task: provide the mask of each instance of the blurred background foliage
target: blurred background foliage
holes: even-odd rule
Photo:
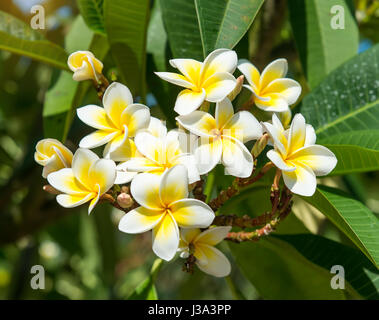
[[[148,289],[151,299],[157,294],[160,299],[228,299],[237,298],[256,299],[279,296],[295,283],[281,282],[280,273],[267,267],[266,279],[274,275],[279,287],[277,294],[267,294],[251,285],[263,275],[252,272],[248,280],[234,262],[230,278],[218,279],[203,274],[196,269],[194,276],[181,272],[182,261],[177,260],[157,266],[161,272],[155,272],[149,277],[155,258],[151,251],[151,234],[129,235],[119,232],[117,228],[120,213],[105,205],[99,205],[89,217],[85,207],[67,210],[58,206],[53,196],[42,191],[45,180],[41,176],[41,169],[33,160],[35,144],[48,132],[50,136],[62,131],[65,117],[73,117],[68,111],[85,104],[98,102],[95,90],[89,90],[90,83],[73,83],[71,74],[25,57],[0,50],[0,299],[127,299],[141,283],[140,290]],[[82,19],[78,18],[80,1],[68,0],[1,0],[0,10],[14,16],[28,24],[31,18],[30,7],[35,4],[43,4],[46,14],[46,30],[38,30],[50,41],[63,47],[69,52],[90,47],[104,63],[106,77],[128,82],[128,77],[142,77],[141,86],[133,88],[141,100],[149,105],[154,116],[166,118],[170,126],[174,124],[172,106],[178,89],[160,81],[151,72],[164,69],[173,49],[167,46],[160,11],[152,9],[147,35],[146,70],[140,70],[132,62],[123,60],[121,53],[129,46],[138,47],[143,39],[137,34],[130,43],[118,41],[130,26],[98,22],[95,38]],[[284,57],[289,61],[291,78],[299,80],[303,87],[303,97],[309,90],[295,43],[286,1],[266,0],[249,30],[235,48],[240,57],[248,58],[260,69],[275,58]],[[351,241],[319,212],[298,197],[293,210],[294,214],[279,227],[277,234],[312,233],[352,247]],[[378,171],[323,179],[323,184],[341,188],[363,203],[377,215],[379,211],[379,176]],[[360,51],[364,51],[379,41],[379,5],[377,1],[357,0],[351,3],[359,27]],[[71,127],[63,128],[66,145],[74,150],[80,139],[91,130],[74,118]],[[30,267],[36,264],[44,265],[46,273],[46,290],[32,290],[30,286]],[[264,204],[253,200],[248,195],[224,209],[234,213],[242,206],[256,213],[262,212]],[[272,258],[256,250],[246,252],[252,267]],[[103,35],[107,29],[117,30],[108,41],[112,51],[120,54],[111,54]],[[215,184],[220,188],[229,184],[227,176]],[[58,90],[53,89],[58,82],[69,83],[67,93],[60,84]],[[228,247],[225,243],[221,249],[233,260]],[[263,187],[255,192],[262,195],[269,191]],[[73,97],[70,86],[79,86]],[[155,279],[156,290],[151,290],[151,281]],[[57,109],[58,103],[62,113],[50,112]],[[242,91],[239,103],[246,99]],[[152,1],[149,5],[153,8],[158,5]],[[271,240],[279,242],[286,238],[279,238]],[[267,251],[272,250],[267,242]],[[113,0],[110,5],[118,5]],[[162,97],[163,92],[169,99]]]

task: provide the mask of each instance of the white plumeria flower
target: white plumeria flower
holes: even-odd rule
[[[103,66],[102,62],[95,57],[92,52],[88,51],[77,51],[69,55],[67,62],[70,70],[74,72],[73,77],[74,81],[80,81],[92,79],[99,81],[98,77],[102,72]]]
[[[140,131],[136,136],[134,140],[138,152],[131,158],[127,159],[127,154],[122,154],[123,148],[119,148],[121,152],[116,152],[112,159],[117,161],[126,160],[118,165],[117,169],[120,174],[128,173],[129,179],[132,173],[139,172],[147,172],[159,175],[163,174],[167,168],[171,168],[179,164],[184,165],[187,169],[189,183],[193,183],[201,179],[197,167],[195,158],[192,154],[188,153],[185,143],[187,140],[187,134],[178,130],[172,130],[167,133],[167,128],[160,122],[154,120],[154,124],[145,131]]]
[[[196,199],[188,199],[188,181],[186,169],[183,165],[178,165],[170,169],[160,176],[148,173],[143,173],[138,175],[132,180],[131,187],[131,193],[133,197],[141,206],[129,212],[121,218],[119,228],[122,232],[134,234],[153,230],[153,250],[157,256],[168,261],[174,257],[179,245],[179,231],[178,226],[185,228],[206,228],[211,224],[214,218],[214,213],[210,207],[203,202]]]
[[[258,108],[266,111],[275,112],[284,112],[288,110],[289,106],[295,103],[300,95],[301,91],[301,86],[297,81],[288,78],[284,78],[287,73],[288,67],[287,59],[278,59],[268,64],[261,74],[253,64],[247,60],[241,59],[238,64],[238,68],[245,76],[249,84],[244,86],[253,93],[254,102]]]
[[[134,104],[130,90],[121,83],[113,82],[106,90],[103,97],[103,102],[104,108],[94,105],[89,105],[82,107],[77,110],[78,117],[86,124],[98,130],[84,137],[80,142],[79,146],[82,148],[94,148],[106,144],[104,151],[104,157],[109,158],[112,152],[113,152],[122,145],[132,144],[132,141],[128,138],[136,136],[137,131],[148,127],[150,120],[150,112],[147,106],[140,104]]]
[[[72,164],[72,168],[65,168],[49,174],[47,178],[50,185],[56,189],[63,193],[56,197],[58,203],[65,208],[70,208],[75,207],[90,201],[88,213],[90,213],[102,195],[108,191],[113,186],[116,176],[116,164],[111,160],[105,159],[101,159],[94,153],[87,149],[78,149],[73,156]]]
[[[313,127],[306,125],[304,117],[300,114],[296,114],[293,119],[289,131],[284,129],[276,115],[273,115],[273,124],[266,122],[263,124],[273,141],[275,149],[268,151],[267,156],[282,172],[285,185],[294,193],[304,196],[313,196],[317,185],[316,176],[323,176],[329,174],[335,167],[337,163],[336,157],[330,150],[323,146],[315,144],[316,140],[316,136]]]
[[[59,141],[57,140],[48,138],[39,141],[36,146],[36,151],[34,155],[34,158],[36,162],[44,167],[43,169],[42,176],[45,178],[51,173],[59,170],[63,168],[69,168],[71,165],[73,155],[72,152]]]
[[[211,228],[202,232],[200,229],[181,229],[181,239],[179,247],[180,255],[183,258],[187,258],[192,251],[196,260],[195,262],[199,269],[206,273],[216,277],[225,277],[229,275],[231,271],[231,266],[229,261],[221,251],[214,247],[216,245],[222,241],[231,229],[230,225],[225,227],[217,227]]]
[[[227,49],[217,49],[208,55],[205,60],[201,62],[191,59],[173,59],[169,61],[171,65],[179,70],[182,74],[166,72],[155,72],[159,77],[167,81],[187,89],[180,92],[176,101],[174,110],[181,115],[187,115],[199,108],[204,101],[213,102],[218,102],[224,99],[235,87],[237,83],[235,77],[231,74],[235,71],[237,64],[237,56],[234,51]]]
[[[262,127],[256,118],[249,112],[245,111],[241,111],[234,114],[233,107],[229,99],[227,98],[216,104],[215,119],[208,113],[200,111],[195,111],[189,115],[179,116],[175,119],[186,129],[198,136],[198,145],[194,151],[200,174],[205,174],[212,170],[220,161],[225,167],[227,174],[239,177],[247,177],[251,175],[253,168],[253,159],[251,154],[244,144],[248,141],[260,138],[262,134]]]

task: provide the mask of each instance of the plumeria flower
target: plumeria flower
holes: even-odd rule
[[[89,105],[82,107],[77,110],[78,117],[85,123],[90,126],[98,130],[84,137],[80,142],[79,146],[82,148],[94,148],[106,144],[104,151],[104,157],[109,158],[110,154],[122,145],[132,144],[130,137],[134,137],[139,130],[148,127],[150,120],[150,112],[147,106],[140,104],[134,104],[130,90],[125,86],[120,83],[114,82],[106,89],[103,98],[103,102],[104,108],[94,105]]]
[[[258,108],[266,111],[275,112],[283,112],[288,110],[289,106],[295,103],[300,95],[301,91],[301,86],[297,81],[283,77],[287,74],[288,66],[286,59],[278,59],[268,64],[261,74],[254,65],[247,60],[243,59],[238,62],[238,68],[245,76],[249,84],[244,86],[253,93],[254,102]]]
[[[99,81],[98,77],[102,72],[103,66],[102,62],[95,57],[92,52],[88,51],[77,51],[73,53],[68,57],[68,65],[70,70],[74,72],[73,77],[74,81],[80,81],[92,79]]]
[[[56,197],[58,203],[65,208],[70,208],[75,207],[90,201],[88,213],[90,213],[102,195],[108,191],[113,186],[116,176],[115,163],[111,160],[105,159],[101,159],[94,153],[87,149],[78,149],[73,156],[72,164],[72,168],[65,168],[50,174],[47,177],[49,184],[62,193]]]
[[[195,262],[199,269],[206,273],[216,277],[224,277],[230,274],[231,270],[231,266],[229,261],[221,251],[214,247],[216,245],[222,241],[227,235],[231,228],[230,226],[224,227],[216,227],[208,229],[202,232],[199,228],[191,229],[181,229],[181,240],[179,245],[180,257],[187,258],[192,253],[196,259]]]
[[[34,155],[34,158],[36,162],[44,167],[43,170],[42,175],[45,179],[51,172],[57,171],[63,168],[67,168],[71,167],[72,158],[73,156],[72,152],[59,141],[57,140],[48,138],[39,141],[36,146],[36,151]]]
[[[245,111],[241,111],[234,114],[233,107],[229,99],[226,98],[216,104],[215,119],[208,113],[200,111],[195,111],[189,115],[179,116],[176,118],[180,125],[194,134],[198,136],[198,145],[194,151],[200,174],[204,174],[210,171],[221,161],[225,167],[227,174],[239,177],[247,177],[251,175],[253,168],[253,159],[249,150],[243,145],[248,141],[260,138],[262,134],[262,127],[254,116],[249,112]]]
[[[169,61],[171,65],[179,70],[182,74],[166,72],[156,72],[157,75],[164,80],[180,86],[186,88],[180,92],[177,98],[174,109],[179,115],[187,115],[199,108],[204,101],[213,102],[218,102],[222,100],[233,90],[236,85],[236,78],[231,74],[235,71],[237,64],[237,56],[234,51],[227,49],[217,49],[208,55],[205,60],[201,62],[191,59],[173,59]]]
[[[335,167],[337,163],[336,157],[330,150],[323,146],[315,144],[316,140],[316,136],[313,128],[305,123],[304,117],[300,114],[296,114],[293,119],[289,131],[284,129],[276,115],[273,115],[273,124],[266,122],[263,124],[273,141],[275,149],[268,151],[267,156],[282,172],[285,185],[294,193],[305,196],[312,196],[317,188],[316,176],[323,176],[329,174]]]
[[[136,176],[131,183],[131,193],[133,197],[141,206],[129,212],[121,218],[119,228],[122,232],[134,234],[153,230],[153,250],[157,256],[168,261],[174,257],[179,245],[179,227],[188,228],[206,228],[211,224],[214,218],[214,213],[210,207],[203,202],[196,199],[188,199],[188,176],[186,167],[182,165],[178,165],[167,170],[164,174],[160,176],[149,173],[143,173]]]

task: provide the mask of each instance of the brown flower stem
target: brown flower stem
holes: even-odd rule
[[[251,177],[247,178],[236,178],[231,186],[229,186],[226,190],[222,190],[217,197],[210,201],[209,205],[212,209],[212,210],[216,211],[228,200],[235,195],[239,193],[240,189],[254,183],[262,178],[269,169],[273,167],[273,164],[269,161],[259,172],[256,176]]]
[[[98,81],[95,80],[97,79],[93,79],[93,84],[97,92],[98,97],[101,101],[106,90],[109,85],[109,82],[107,78],[102,74],[98,74]]]
[[[194,183],[193,189],[192,191],[195,198],[201,201],[205,202],[206,198],[206,197],[203,191],[204,191],[204,182],[202,179]]]
[[[251,217],[247,215],[245,215],[241,217],[234,215],[222,215],[216,216],[212,224],[218,226],[232,226],[242,228],[252,228],[264,225],[268,223],[273,217],[273,214],[270,212],[266,212],[261,215],[256,217]]]

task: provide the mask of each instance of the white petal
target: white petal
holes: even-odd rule
[[[265,87],[274,80],[278,78],[282,78],[287,74],[288,68],[288,64],[286,59],[281,58],[273,61],[268,65],[266,67],[263,71],[261,75],[260,82],[260,87],[263,88]]]
[[[222,153],[222,142],[220,138],[216,139],[210,139],[207,137],[200,137],[198,140],[199,145],[195,147],[194,153],[198,168],[200,175],[205,174],[209,172],[220,162]]]
[[[262,135],[262,127],[258,120],[248,111],[240,111],[233,115],[233,117],[228,121],[223,130],[223,134],[230,135],[241,141],[245,143],[251,140],[259,139]]]
[[[155,211],[147,209],[143,207],[139,207],[130,211],[122,217],[119,223],[118,227],[120,231],[131,234],[136,234],[145,232],[150,230],[154,228],[162,219],[165,214],[160,211]]]
[[[123,126],[127,126],[128,136],[133,138],[139,130],[148,128],[150,120],[150,109],[146,106],[142,104],[131,104],[122,112],[121,117],[121,123]]]
[[[114,184],[116,176],[116,166],[113,160],[106,159],[101,159],[94,162],[89,169],[88,175],[92,185],[98,185],[100,189],[99,191],[101,195],[108,191]]]
[[[240,71],[245,77],[249,84],[255,88],[257,88],[259,84],[260,74],[260,73],[256,67],[249,61],[245,59],[240,59],[238,62],[238,68]]]
[[[183,199],[175,202],[169,207],[175,220],[180,227],[189,228],[204,228],[209,226],[213,221],[215,216],[213,211],[208,205],[201,201],[196,199]]]
[[[148,173],[143,173],[138,175],[131,181],[131,193],[135,200],[142,206],[151,210],[161,210],[162,206],[159,195],[160,183],[161,179],[160,176]]]
[[[284,132],[279,131],[279,129],[275,126],[270,123],[266,122],[262,122],[263,129],[269,134],[274,143],[275,148],[279,150],[281,154],[286,155],[287,140],[284,134]]]
[[[191,184],[195,182],[200,180],[200,175],[197,167],[197,163],[195,158],[194,155],[190,154],[181,154],[174,160],[176,164],[180,164],[184,165],[187,169],[188,173],[188,183]]]
[[[93,163],[100,159],[99,158],[94,152],[93,152],[87,149],[84,149],[80,148],[75,152],[72,163],[72,168],[74,175],[79,181],[82,184],[91,190],[93,186],[90,184],[89,177],[89,170]]]
[[[250,176],[252,172],[253,168],[253,158],[251,154],[247,148],[238,140],[231,137],[227,137],[223,136],[222,143],[222,156],[221,160],[225,168],[227,174],[232,175],[236,177],[245,178]]]
[[[258,99],[261,101],[266,102],[264,101],[269,101],[271,100],[270,97],[266,97],[262,96],[259,95],[259,90],[256,88],[250,85],[243,85],[243,87],[247,89],[251,92],[253,93],[254,98],[258,98],[254,100],[254,101]]]
[[[157,118],[153,117],[151,117],[150,120],[150,122],[147,130],[153,135],[158,138],[163,137],[165,137],[167,133],[167,129],[165,124],[164,123],[164,122]]]
[[[319,145],[312,145],[304,147],[298,150],[290,156],[289,160],[294,160],[301,163],[306,165],[312,169],[317,176],[323,176],[329,174],[335,167],[337,163],[337,159],[334,154],[327,148],[323,146]]]
[[[92,149],[105,144],[107,143],[116,137],[119,133],[118,131],[108,131],[98,130],[82,138],[79,144],[79,147],[82,148]]]
[[[277,115],[278,114],[273,113],[272,118],[272,122],[273,126],[275,126],[279,133],[280,132],[284,132],[285,129],[284,128],[281,121]],[[280,114],[282,114],[281,112]]]
[[[118,170],[121,170],[135,172],[145,172],[157,170],[161,168],[161,166],[155,162],[145,157],[136,157],[134,158],[119,164],[117,167]]]
[[[180,231],[181,240],[187,244],[192,243],[195,238],[201,233],[201,230],[198,228],[182,228]]]
[[[80,120],[86,124],[94,128],[102,130],[106,130],[114,127],[110,121],[109,123],[109,121],[106,114],[105,109],[95,105],[88,105],[77,109],[77,114]]]
[[[197,265],[199,269],[206,273],[216,277],[225,277],[230,274],[231,270],[231,266],[229,261],[222,252],[215,248],[211,246],[205,245],[201,245],[201,249],[204,253],[207,259],[207,263],[205,264],[198,263]]]
[[[212,130],[217,129],[216,120],[208,113],[201,111],[195,111],[190,114],[176,117],[176,119],[179,123],[179,124],[192,133],[199,136],[208,137],[213,136]]]
[[[166,214],[164,218],[160,222],[157,226],[154,227],[153,232],[153,250],[156,255],[164,260],[169,261],[174,257],[177,251],[179,244],[179,230],[177,225],[175,221],[170,214]]]
[[[228,98],[226,98],[221,101],[216,103],[215,117],[216,121],[217,127],[221,130],[227,122],[231,119],[234,114],[234,111],[233,106],[231,102]]]
[[[155,72],[156,75],[162,79],[169,82],[182,87],[188,88],[192,88],[195,86],[190,82],[185,77],[181,75],[176,73],[166,72]]]
[[[232,228],[231,226],[220,226],[222,227],[218,227],[210,228],[206,230],[199,234],[198,235],[194,240],[194,242],[199,243],[206,244],[212,246],[216,245],[225,239],[225,238],[228,234]]]
[[[192,59],[172,59],[168,62],[170,62],[171,66],[178,69],[186,78],[189,82],[193,84],[198,82],[203,64],[203,63],[200,62]]]
[[[103,98],[103,102],[104,108],[108,116],[117,127],[121,126],[120,125],[120,121],[121,115],[127,106],[133,103],[132,95],[130,91],[126,86],[122,84],[117,82],[113,82],[113,83],[109,85],[104,94]]]
[[[296,81],[292,79],[284,78],[274,79],[264,90],[266,92],[271,92],[278,93],[286,100],[289,105],[291,105],[295,103],[299,97],[301,93],[301,88],[300,84]]]
[[[280,94],[274,93],[270,93],[256,98],[255,97],[254,101],[257,107],[265,111],[270,112],[284,112],[288,110],[289,106],[288,107],[288,103]]]
[[[165,159],[164,148],[164,144],[162,140],[145,131],[142,131],[136,134],[135,140],[134,140],[137,148],[140,153],[154,162],[159,163],[164,163]]]
[[[236,68],[238,59],[235,51],[229,49],[225,49],[221,48],[222,49],[217,49],[212,52],[208,55],[204,61],[203,66],[202,75],[203,79],[207,79],[215,73],[220,72],[234,73]]]
[[[188,175],[186,167],[183,165],[176,165],[168,170],[162,175],[161,180],[159,192],[162,203],[168,206],[172,203],[183,198],[187,198],[188,194]]]
[[[128,129],[126,125],[124,125],[124,132],[118,131],[117,130],[118,135],[114,137],[111,141],[108,142],[104,149],[103,154],[104,158],[111,158],[112,154],[116,153],[117,154],[119,150],[118,149],[123,147],[125,145],[128,138]]]
[[[114,184],[124,184],[128,183],[138,174],[137,172],[121,171],[117,171],[116,174],[116,178]]]
[[[49,184],[59,191],[72,195],[82,195],[88,193],[88,191],[75,177],[72,168],[65,168],[58,171],[50,173],[47,177]]]
[[[101,189],[99,185],[97,185],[97,192],[95,197],[91,200],[88,210],[88,214],[90,214],[98,202],[100,198],[101,193]]]
[[[182,90],[178,95],[175,104],[174,110],[180,115],[185,115],[189,114],[199,108],[204,101],[206,94],[205,90],[203,89],[199,92],[193,91],[189,89],[185,89],[187,90]]]
[[[267,156],[276,167],[283,171],[294,171],[296,168],[297,167],[286,163],[281,156],[280,153],[274,150],[270,150],[267,152]]]
[[[95,195],[94,193],[86,193],[88,194],[77,195],[73,195],[63,194],[57,195],[56,199],[59,204],[63,207],[67,208],[71,208],[76,207],[85,203],[91,200]]]
[[[316,143],[316,134],[314,129],[312,125],[308,124],[306,124],[306,136],[304,146],[308,146],[313,145]]]
[[[109,158],[115,161],[126,161],[131,159],[137,156],[139,156],[137,149],[133,140],[129,138],[127,138],[121,145],[112,152],[109,152],[111,146],[110,144],[106,146],[103,153],[103,157],[105,158]]]
[[[206,95],[205,100],[211,102],[218,102],[224,99],[235,87],[237,82],[233,75],[229,73],[223,72],[218,72],[220,73],[215,73],[210,77],[203,83],[203,88],[205,89]]]
[[[285,184],[293,193],[304,196],[312,196],[316,189],[317,184],[315,175],[312,169],[305,165],[296,164],[296,170],[292,171],[282,171],[283,179]]]
[[[304,117],[299,113],[298,113],[293,118],[289,132],[288,143],[288,154],[291,154],[297,150],[303,147],[305,143],[306,133],[306,126]]]

